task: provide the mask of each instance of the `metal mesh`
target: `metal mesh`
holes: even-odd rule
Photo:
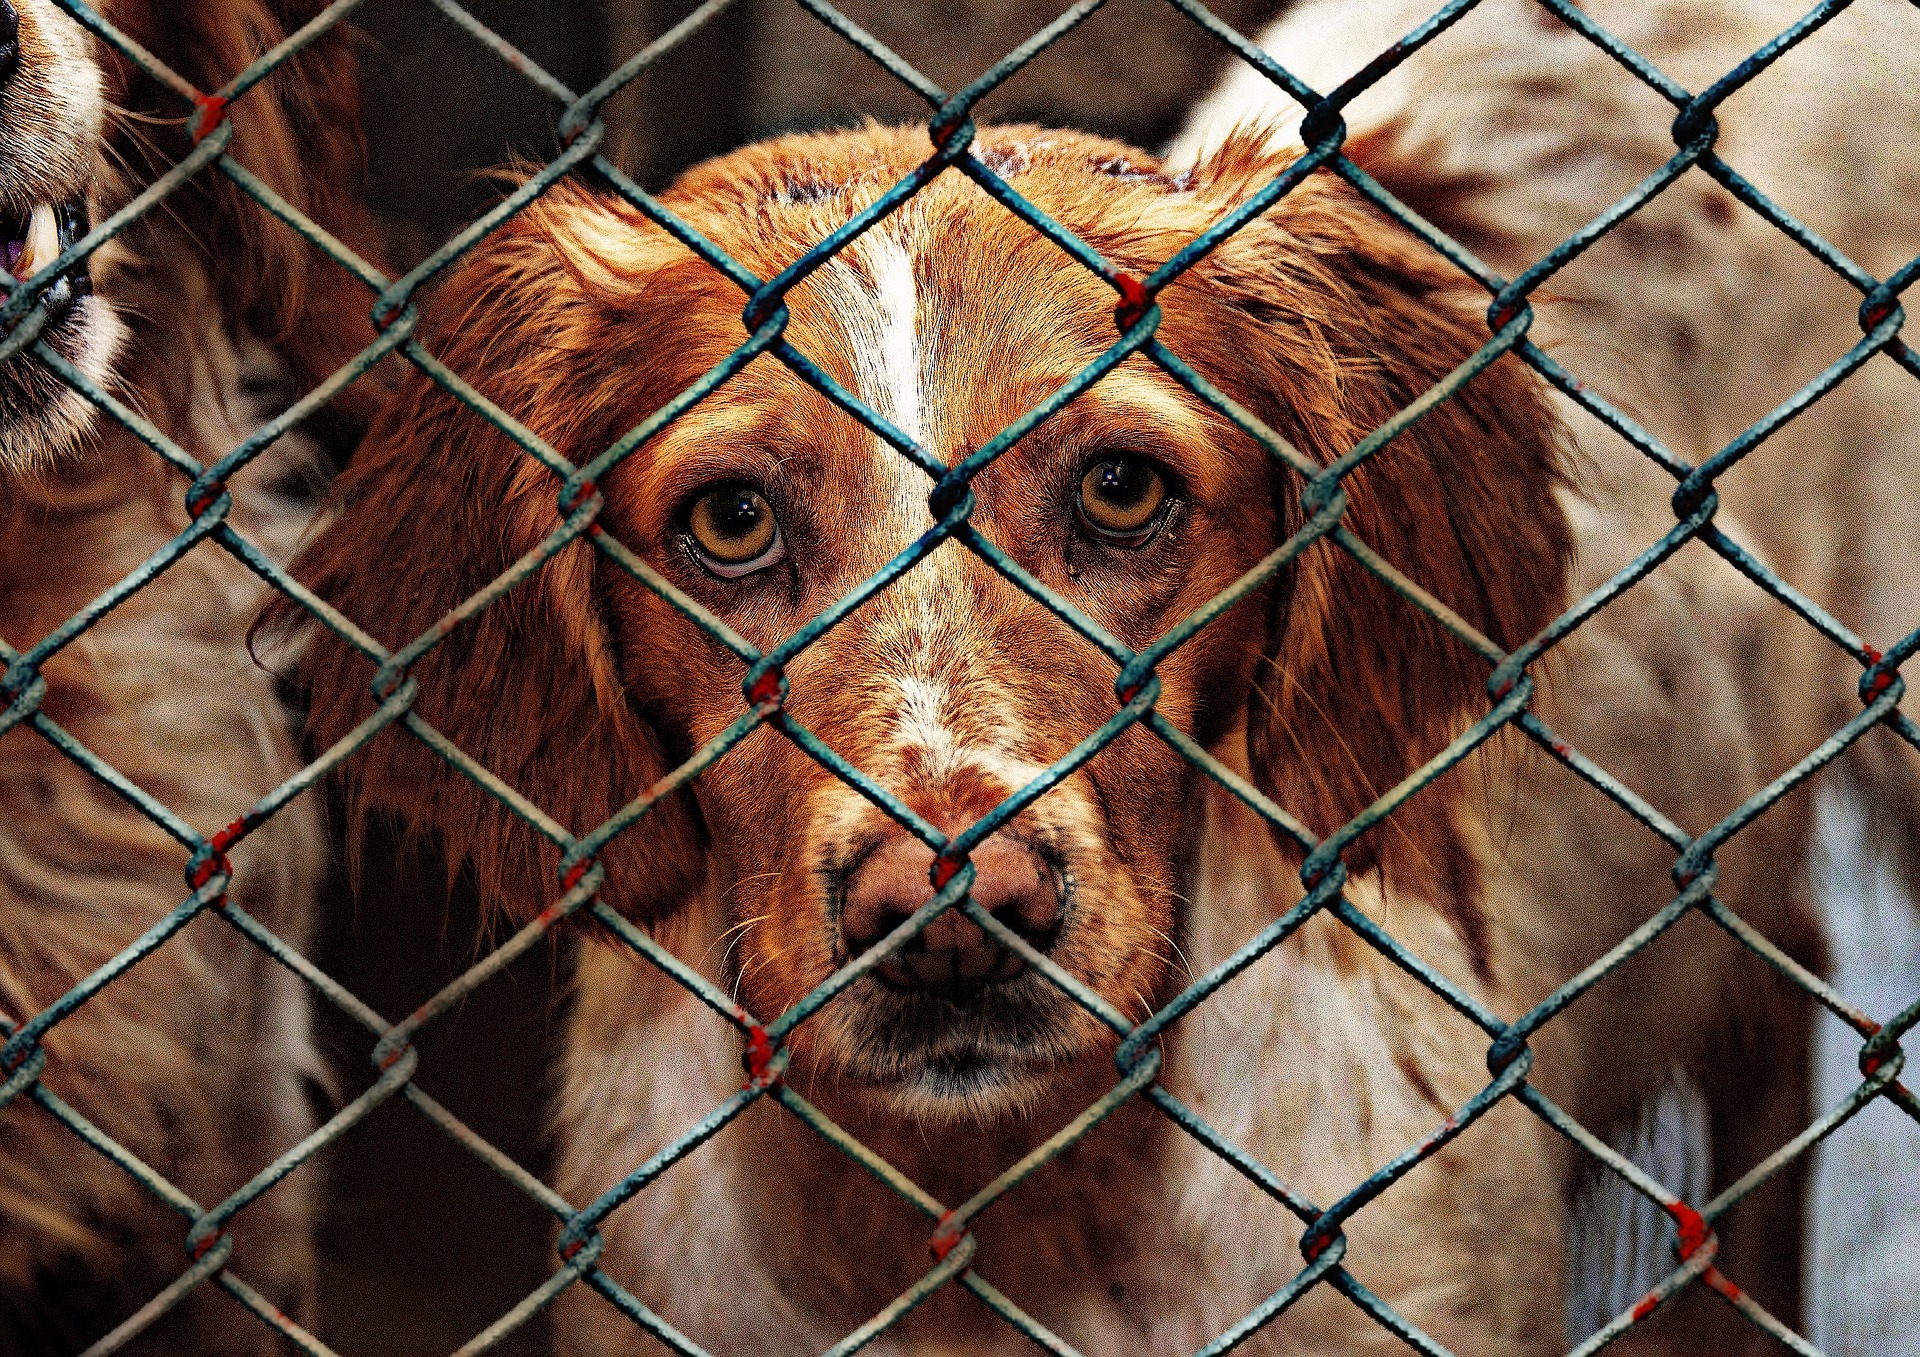
[[[1128,1100],[1142,1098],[1302,1222],[1299,1273],[1201,1351],[1226,1352],[1320,1285],[1335,1288],[1417,1352],[1446,1351],[1346,1270],[1342,1223],[1508,1098],[1521,1103],[1674,1222],[1675,1266],[1648,1294],[1573,1349],[1598,1350],[1699,1281],[1792,1351],[1816,1352],[1715,1269],[1715,1224],[1725,1212],[1877,1097],[1920,1119],[1920,1102],[1902,1085],[1900,1036],[1920,1020],[1918,1002],[1882,1028],[1735,915],[1715,895],[1715,850],[1878,724],[1920,748],[1897,667],[1920,646],[1920,631],[1878,651],[1743,551],[1714,524],[1716,478],[1877,353],[1920,377],[1920,358],[1902,339],[1899,294],[1920,272],[1918,259],[1884,280],[1871,277],[1744,179],[1715,152],[1716,107],[1851,3],[1827,0],[1700,93],[1683,89],[1565,0],[1538,3],[1675,107],[1674,155],[1662,168],[1519,276],[1508,281],[1405,207],[1342,154],[1344,106],[1479,3],[1454,0],[1330,94],[1312,90],[1194,0],[1167,2],[1302,105],[1304,155],[1146,278],[1127,276],[1034,207],[970,153],[975,104],[1103,3],[1079,3],[956,94],[938,88],[823,0],[799,3],[918,94],[931,111],[926,161],[771,281],[755,277],[664,208],[601,154],[600,107],[729,5],[710,0],[586,93],[577,95],[450,0],[432,3],[557,106],[561,153],[409,273],[390,280],[294,210],[232,158],[229,107],[359,4],[340,0],[212,93],[195,89],[78,0],[61,7],[179,96],[196,141],[192,153],[0,304],[0,359],[26,348],[188,479],[189,526],[136,570],[24,653],[6,646],[0,733],[26,724],[188,849],[187,898],[123,952],[31,1019],[0,1031],[0,1104],[29,1098],[74,1132],[74,1154],[103,1154],[183,1218],[187,1259],[177,1279],[92,1350],[118,1348],[203,1284],[216,1285],[307,1354],[331,1352],[228,1267],[233,1218],[395,1096],[554,1216],[560,1264],[548,1280],[458,1350],[479,1353],[514,1332],[568,1287],[589,1286],[676,1353],[703,1350],[600,1268],[600,1223],[760,1099],[774,1099],[926,1217],[935,1262],[916,1283],[829,1351],[854,1352],[947,1283],[963,1287],[1048,1351],[1073,1349],[991,1285],[968,1223]],[[439,626],[391,654],[229,527],[228,478],[390,353],[418,366],[555,475],[562,526],[447,619],[470,618],[579,538],[685,614],[749,665],[741,713],[725,732],[599,827],[577,838],[414,715],[410,668],[445,635]],[[771,651],[759,652],[594,525],[603,503],[595,485],[617,464],[763,352],[783,363],[928,473],[935,526],[886,566]],[[1222,413],[1303,478],[1306,526],[1205,607],[1136,652],[1049,592],[971,527],[969,482],[1028,431],[1137,352]],[[1145,1022],[1133,1024],[971,900],[969,850],[1134,724],[1145,726],[1301,848],[1306,898]],[[1043,776],[962,832],[945,837],[784,713],[784,664],[949,538],[973,552],[1113,659],[1118,710]],[[1487,290],[1489,339],[1469,360],[1331,465],[1321,468],[1224,396],[1156,338],[1158,293],[1229,236],[1319,170],[1341,177]],[[935,849],[937,893],[900,928],[781,1015],[751,1014],[602,902],[600,852],[761,725],[770,725]],[[1343,549],[1486,660],[1489,708],[1458,738],[1354,819],[1322,839],[1223,766],[1155,710],[1157,664],[1317,541]],[[782,1079],[793,1030],[947,910],[958,910],[1119,1035],[1112,1089],[966,1203],[938,1202],[828,1119]],[[45,319],[35,300],[64,271],[199,175],[224,175],[372,292],[376,341],[214,464],[205,467],[36,338]],[[1533,639],[1507,653],[1370,550],[1342,522],[1344,478],[1503,354],[1514,354],[1673,476],[1675,527]],[[941,173],[962,173],[1114,289],[1116,341],[1098,361],[949,469],[831,379],[785,340],[787,292]],[[537,918],[397,1024],[376,1013],[228,899],[229,850],[395,722],[564,850],[555,899]],[[563,177],[579,172],[612,189],[741,288],[749,341],[586,465],[571,464],[415,342],[415,293]],[[1636,818],[1672,849],[1677,892],[1664,908],[1516,1022],[1504,1023],[1410,952],[1343,897],[1349,843],[1509,725]],[[376,665],[377,712],[211,839],[201,836],[44,713],[44,664],[205,540],[229,552]],[[1709,1202],[1684,1202],[1528,1084],[1530,1035],[1689,913],[1706,916],[1859,1033],[1861,1082],[1846,1098]],[[1783,404],[1697,467],[1682,460],[1530,342],[1530,297],[1574,259],[1691,170],[1709,175],[1861,293],[1861,341]],[[1332,1203],[1309,1202],[1161,1086],[1155,1036],[1320,913],[1331,915],[1486,1033],[1489,1082],[1430,1134]],[[200,1204],[122,1147],[44,1085],[46,1035],[205,912],[222,918],[370,1034],[376,1081],[223,1202]],[[1860,665],[1860,713],[1708,831],[1694,838],[1551,731],[1530,708],[1537,661],[1692,539],[1702,542]],[[747,1075],[741,1089],[592,1203],[567,1202],[418,1088],[414,1037],[574,915],[661,969],[743,1034]]]

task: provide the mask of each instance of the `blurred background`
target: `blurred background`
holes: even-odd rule
[[[918,96],[791,0],[739,0],[617,96],[606,111],[609,154],[648,188],[659,188],[696,161],[776,131],[848,125],[869,117],[887,121],[925,120],[930,110]],[[476,173],[514,153],[543,160],[554,153],[555,104],[423,0],[374,0],[355,14],[363,34],[372,198],[404,259],[421,257],[491,199]],[[1174,133],[1188,105],[1224,70],[1232,54],[1162,0],[1114,0],[999,88],[980,107],[983,120],[1042,122],[1097,130],[1152,149]],[[466,9],[575,91],[583,92],[696,8],[684,0],[477,0]],[[1066,0],[848,0],[840,9],[947,91],[957,90],[1058,15]],[[1279,0],[1221,0],[1212,10],[1244,32],[1254,33],[1285,7]]]

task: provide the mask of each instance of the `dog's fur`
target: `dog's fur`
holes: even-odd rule
[[[597,825],[737,716],[743,667],[705,633],[580,543],[458,627],[417,668],[420,714],[576,833]],[[761,358],[609,476],[599,526],[763,648],[839,597],[928,527],[927,479],[778,364]],[[788,712],[945,832],[960,830],[1112,714],[1112,664],[957,544],[945,545],[793,662]],[[1136,357],[1025,439],[975,483],[978,530],[1130,645],[1157,637],[1263,556],[1299,522],[1298,482],[1228,423]],[[1163,663],[1160,712],[1323,833],[1407,775],[1486,705],[1486,666],[1343,554],[1322,543]],[[1321,918],[1166,1034],[1164,1083],[1300,1191],[1327,1204],[1423,1137],[1486,1083],[1485,1037],[1345,928]],[[915,197],[790,296],[792,342],[949,464],[1053,390],[1112,341],[1112,292],[953,174]],[[1353,847],[1349,898],[1496,1014],[1517,1017],[1672,898],[1672,852],[1545,756],[1500,739]],[[1487,334],[1471,289],[1340,185],[1315,178],[1165,292],[1160,335],[1213,382],[1320,461],[1331,460],[1459,363]],[[482,246],[437,299],[433,347],[568,457],[588,459],[745,339],[737,291],[633,211],[564,184]],[[1153,1110],[1131,1103],[977,1221],[980,1273],[1084,1351],[1191,1350],[1216,1336],[1299,1269],[1296,1223]],[[764,1103],[606,1222],[603,1266],[714,1351],[820,1348],[867,1320],[927,1267],[927,1225],[781,1109]],[[1298,901],[1297,856],[1154,736],[1135,728],[975,852],[1030,859],[1063,906],[1052,957],[1117,1008],[1140,1018]],[[605,898],[770,1018],[847,960],[842,916],[871,861],[917,871],[901,830],[827,771],[763,728],[607,848]],[[957,1001],[864,980],[795,1032],[789,1081],[945,1203],[958,1204],[1113,1084],[1112,1037],[1031,974]],[[1696,833],[1781,769],[1805,666],[1770,605],[1700,548],[1688,549],[1563,645],[1537,705],[1557,730]],[[1535,379],[1503,359],[1350,478],[1349,526],[1502,645],[1533,635],[1641,528],[1610,515],[1614,484],[1574,495],[1561,425]],[[1539,1032],[1532,1080],[1599,1134],[1628,1137],[1678,1072],[1701,1090],[1722,1181],[1797,1131],[1805,1112],[1806,1008],[1724,933],[1693,919]],[[1454,1351],[1534,1355],[1567,1347],[1563,1276],[1580,1156],[1510,1103],[1349,1221],[1347,1264],[1359,1279]],[[447,394],[418,379],[377,427],[341,485],[341,512],[302,563],[303,576],[389,645],[421,635],[555,527],[557,480]],[[590,1201],[739,1087],[739,1038],[680,988],[615,946],[584,946],[557,1111],[563,1191]],[[1123,269],[1145,274],[1288,161],[1241,137],[1177,177],[1140,152],[1081,135],[1008,128],[984,134],[977,154]],[[927,155],[923,132],[871,130],[762,144],[692,172],[665,201],[760,275],[770,277]],[[352,763],[355,806],[433,832],[519,918],[556,898],[556,852],[397,728]],[[1819,948],[1798,891],[1806,807],[1790,797],[1721,854],[1718,893],[1793,954]],[[1072,526],[1079,468],[1113,448],[1155,457],[1178,477],[1181,500],[1158,538],[1133,553],[1094,544]],[[781,514],[787,557],[758,577],[718,580],[690,553],[685,513],[703,486],[754,481]],[[1778,1315],[1797,1317],[1798,1180],[1790,1172],[1722,1224],[1720,1266]],[[1016,1352],[1025,1341],[950,1288],[877,1342],[883,1352]],[[1398,1351],[1399,1340],[1323,1289],[1255,1340],[1255,1351]],[[322,637],[308,659],[315,742],[333,739],[370,709],[369,665]],[[1640,1350],[1744,1352],[1751,1336],[1717,1301],[1687,1298],[1657,1319]],[[578,1288],[561,1301],[561,1349],[572,1356],[638,1350],[639,1332]]]
[[[1860,294],[1702,172],[1692,171],[1549,281],[1534,338],[1683,457],[1699,463],[1767,414],[1860,340]],[[1542,257],[1673,155],[1672,106],[1528,0],[1498,0],[1481,6],[1348,109],[1349,153],[1400,197],[1510,276]],[[1890,0],[1860,0],[1720,107],[1716,151],[1753,184],[1880,279],[1920,254],[1920,176],[1911,148],[1920,120],[1920,71],[1914,10]],[[1886,647],[1920,623],[1913,499],[1915,379],[1880,357],[1792,421],[1717,484],[1737,538],[1870,643]],[[1698,0],[1583,5],[1583,10],[1689,89],[1701,91],[1804,14],[1791,0],[1721,7]],[[1314,87],[1328,91],[1433,12],[1419,1],[1374,4],[1321,0],[1300,5],[1260,40]],[[1902,742],[1876,731],[1847,762],[1911,869],[1920,863],[1920,763]],[[1245,124],[1265,124],[1282,144],[1300,114],[1273,86],[1242,68],[1199,108],[1168,156],[1183,164]],[[1610,510],[1650,512],[1647,527],[1661,523],[1672,481],[1568,401],[1558,401],[1584,452],[1606,470]],[[1817,729],[1829,732],[1859,710],[1857,665],[1822,644]],[[1595,564],[1605,570],[1647,539],[1636,528]]]
[[[1692,171],[1548,282],[1533,336],[1590,387],[1636,417],[1680,456],[1698,464],[1783,402],[1861,339],[1860,295],[1701,171]],[[1509,276],[1529,266],[1674,155],[1671,108],[1593,46],[1525,0],[1485,4],[1347,109],[1350,154],[1402,199]],[[1920,385],[1886,358],[1876,358],[1782,428],[1718,482],[1720,527],[1873,645],[1885,648],[1919,624],[1914,417]],[[1719,108],[1716,151],[1755,185],[1878,278],[1920,254],[1913,133],[1920,125],[1920,68],[1911,6],[1861,0]],[[1762,610],[1767,639],[1741,662],[1739,681],[1753,694],[1778,681],[1741,734],[1781,770],[1859,711],[1859,666],[1751,588],[1745,606]],[[1653,4],[1595,3],[1582,9],[1689,89],[1703,90],[1803,14],[1790,0],[1732,6],[1668,0]],[[1608,530],[1583,537],[1580,587],[1597,583],[1669,523],[1670,478],[1564,398],[1561,414],[1602,478]],[[1432,12],[1420,3],[1355,4],[1305,3],[1261,38],[1263,46],[1316,88],[1329,91]],[[1914,876],[1920,857],[1920,760],[1889,732],[1874,730],[1838,765],[1880,822],[1879,842]],[[1251,122],[1284,144],[1300,115],[1270,85],[1241,71],[1199,109],[1170,156],[1182,164]],[[1716,1137],[1711,1158],[1715,1191],[1786,1136],[1783,1128],[1731,1155]],[[1776,1243],[1782,1287],[1798,1259],[1798,1235],[1781,1222]],[[1655,648],[1666,670],[1690,662],[1684,635]],[[1803,1126],[1813,1114],[1798,1091],[1781,1107]],[[1702,723],[1682,717],[1675,737],[1691,740]],[[1781,858],[1780,878],[1802,869],[1798,854]],[[1634,783],[1665,807],[1666,786]]]
[[[58,347],[203,462],[218,458],[369,339],[364,311],[318,256],[221,177],[207,171],[92,259],[95,295],[49,333]],[[312,1052],[304,987],[218,919],[196,922],[49,1034],[44,1084],[204,1205],[215,1204],[311,1127]],[[298,766],[272,677],[250,658],[246,637],[263,593],[258,579],[225,552],[203,544],[48,663],[45,714],[203,834],[215,833]],[[16,1025],[34,1015],[186,898],[186,850],[28,727],[0,738],[0,1010]],[[184,482],[131,434],[57,385],[36,358],[9,362],[0,441],[0,634],[19,649],[37,641],[185,528]],[[0,1353],[77,1351],[187,1268],[184,1222],[23,1095],[0,1114]],[[46,0],[20,3],[22,69],[0,97],[0,189],[7,201],[81,194],[97,222],[190,147],[182,101],[103,48]],[[345,37],[326,37],[232,107],[235,156],[286,199],[362,250],[370,243],[352,194],[361,163],[356,83]],[[214,89],[311,13],[299,0],[114,1],[107,17],[202,89]],[[321,858],[315,811],[295,803],[235,850],[232,898],[296,946],[307,942]],[[235,1269],[293,1315],[312,1304],[311,1186],[298,1177],[272,1191],[237,1219]],[[233,525],[271,554],[286,558],[311,511],[322,451],[318,432],[299,429],[234,482]],[[277,1340],[213,1287],[203,1287],[157,1330],[167,1351],[214,1354],[265,1352]],[[365,419],[365,396],[340,402],[340,430]]]

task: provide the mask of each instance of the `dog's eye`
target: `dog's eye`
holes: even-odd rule
[[[749,484],[729,483],[706,490],[692,503],[686,528],[704,567],[724,578],[738,578],[774,564],[784,553],[777,517],[761,492]]]
[[[1152,537],[1162,523],[1169,500],[1169,490],[1164,475],[1145,459],[1131,456],[1111,456],[1093,462],[1083,474],[1080,485],[1079,514],[1084,524],[1097,534],[1120,545],[1137,546]]]

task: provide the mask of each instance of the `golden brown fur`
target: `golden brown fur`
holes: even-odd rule
[[[311,1128],[312,1052],[303,986],[215,916],[204,916],[49,1034],[44,1084],[205,1206],[215,1204]],[[96,299],[127,331],[107,384],[202,463],[214,461],[369,339],[359,297],[316,255],[219,176],[205,173],[93,258]],[[47,663],[44,714],[205,836],[218,831],[297,766],[272,676],[251,660],[245,640],[262,585],[230,555],[204,543]],[[0,1010],[15,1025],[37,1013],[189,896],[186,850],[25,725],[0,738]],[[0,1353],[76,1352],[152,1297],[188,1266],[184,1222],[23,1095],[0,1113]],[[27,649],[186,527],[185,482],[116,423],[98,414],[67,447],[12,442],[0,473],[0,637]],[[233,106],[235,157],[298,208],[364,250],[369,238],[351,197],[359,166],[356,83],[344,36],[331,34]],[[190,148],[183,104],[38,0],[22,6],[23,72],[45,57],[30,36],[64,26],[88,61],[101,63],[110,116],[83,154],[92,219],[102,218]],[[306,5],[245,0],[166,5],[120,0],[107,17],[200,88],[213,90],[300,21]],[[296,946],[307,943],[320,860],[315,810],[296,803],[235,848],[232,899]],[[296,1177],[247,1210],[235,1225],[234,1269],[296,1317],[312,1306],[311,1184]],[[268,553],[285,559],[305,522],[321,455],[312,431],[289,433],[235,481],[232,524]],[[208,1285],[154,1330],[167,1352],[234,1354],[271,1350],[269,1331]],[[361,415],[364,396],[340,403],[347,424]]]
[[[744,664],[582,542],[450,633],[416,668],[419,714],[577,835],[596,827],[739,715]],[[774,645],[926,530],[929,480],[774,361],[761,357],[608,476],[597,526],[762,649]],[[944,833],[963,829],[1111,716],[1115,666],[970,553],[950,542],[790,663],[787,712]],[[1146,645],[1268,553],[1299,523],[1298,479],[1151,365],[1134,357],[1026,438],[975,482],[977,530],[1131,647]],[[1158,711],[1323,834],[1346,820],[1488,708],[1486,664],[1324,542],[1160,664]],[[950,465],[1056,388],[1113,341],[1113,293],[952,173],[937,181],[789,297],[793,345]],[[1301,1192],[1331,1203],[1486,1085],[1486,1038],[1345,928],[1320,918],[1166,1035],[1164,1083]],[[1499,740],[1353,845],[1348,897],[1495,1014],[1516,1018],[1672,898],[1672,853],[1545,757]],[[1167,345],[1319,462],[1331,460],[1462,361],[1486,335],[1466,288],[1341,186],[1312,180],[1162,296]],[[630,209],[563,184],[480,248],[434,301],[432,342],[452,366],[572,460],[586,462],[744,340],[739,292]],[[1298,1225],[1150,1109],[1131,1104],[979,1220],[981,1273],[1084,1351],[1189,1351],[1213,1339],[1298,1270]],[[821,1348],[867,1319],[924,1270],[928,1227],[783,1111],[765,1103],[606,1222],[604,1267],[713,1351]],[[1134,728],[976,850],[976,892],[1014,879],[988,853],[1038,856],[1062,906],[1051,957],[1121,1011],[1140,1018],[1300,900],[1297,854],[1152,735]],[[847,913],[873,863],[931,860],[870,804],[765,728],[606,848],[604,897],[769,1019],[848,959]],[[946,1204],[956,1205],[1112,1086],[1112,1036],[1030,974],[940,1000],[865,979],[795,1032],[789,1082]],[[1562,432],[1533,377],[1502,359],[1349,478],[1349,526],[1499,645],[1531,636],[1580,588],[1596,508],[1567,487]],[[1748,737],[1793,678],[1745,674],[1772,623],[1714,563],[1687,552],[1573,639],[1535,704],[1554,725],[1698,833],[1778,768]],[[304,576],[389,647],[419,636],[556,528],[558,479],[444,393],[414,379],[340,484],[340,513],[303,561]],[[1566,1144],[1510,1103],[1348,1224],[1353,1273],[1453,1350],[1531,1356],[1568,1347],[1561,1278],[1580,1179]],[[1603,1135],[1631,1128],[1677,1069],[1703,1086],[1720,1148],[1745,1165],[1789,1134],[1805,1019],[1718,931],[1690,925],[1539,1034],[1534,1081]],[[562,1190],[584,1205],[739,1087],[739,1038],[678,987],[616,947],[585,943],[558,1107]],[[983,133],[978,152],[1033,201],[1136,276],[1152,269],[1286,163],[1242,138],[1178,178],[1141,152],[1079,135],[1014,128]],[[770,277],[926,156],[924,132],[869,130],[754,146],[691,172],[663,201],[759,275]],[[350,764],[353,806],[434,834],[522,919],[558,896],[557,852],[396,727]],[[1179,507],[1137,552],[1101,547],[1072,524],[1077,468],[1113,448],[1155,458],[1180,488]],[[1801,804],[1792,800],[1722,855],[1720,894],[1803,957],[1818,950],[1781,861],[1799,861]],[[756,578],[719,579],[695,557],[685,515],[706,486],[752,482],[779,514],[785,553]],[[1764,1302],[1792,1315],[1791,1186],[1729,1223],[1721,1256]],[[1013,1353],[1025,1341],[949,1288],[876,1343],[885,1352]],[[1399,1351],[1398,1339],[1322,1290],[1253,1341],[1258,1352]],[[323,638],[307,658],[315,741],[331,741],[371,710],[370,664]],[[579,1289],[560,1302],[568,1357],[641,1350],[638,1331]],[[1666,659],[1679,626],[1696,635],[1683,666]],[[1777,1074],[1749,1056],[1784,1049]]]

